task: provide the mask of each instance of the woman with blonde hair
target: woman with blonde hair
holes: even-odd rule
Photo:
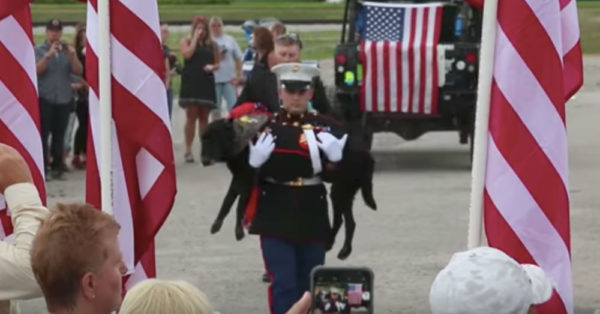
[[[184,281],[167,281],[155,279],[148,279],[138,284],[128,291],[122,303],[119,314],[170,314],[174,313],[181,314],[213,314],[213,310],[205,294],[192,285]]]
[[[215,80],[214,73],[219,67],[220,56],[217,45],[211,38],[209,31],[209,26],[208,19],[204,17],[195,17],[192,21],[191,34],[180,41],[180,49],[182,54],[185,59],[181,77],[181,88],[180,92],[179,105],[186,110],[186,121],[184,129],[185,141],[185,153],[184,157],[186,162],[195,162],[191,150],[196,130],[196,122],[199,121],[199,133],[201,134],[208,121],[210,111],[216,107]]]

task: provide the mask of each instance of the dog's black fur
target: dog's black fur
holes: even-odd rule
[[[351,254],[353,237],[356,225],[353,216],[352,208],[355,194],[360,190],[364,201],[369,208],[376,209],[376,203],[373,196],[372,180],[374,169],[374,161],[367,147],[366,141],[359,126],[349,128],[349,135],[342,160],[334,168],[328,167],[322,176],[324,180],[332,183],[330,194],[333,207],[333,227],[330,241],[328,245],[328,251],[333,246],[337,233],[345,220],[345,238],[343,246],[338,255],[338,259],[345,259]],[[215,121],[208,125],[202,136],[202,163],[207,166],[215,162],[226,162],[228,168],[232,174],[231,182],[218,214],[211,228],[213,234],[219,231],[225,218],[228,214],[237,197],[240,197],[237,206],[235,232],[236,239],[241,240],[244,236],[242,221],[244,212],[254,181],[254,172],[248,164],[248,147],[236,154],[232,146],[234,135],[232,119],[223,119]]]

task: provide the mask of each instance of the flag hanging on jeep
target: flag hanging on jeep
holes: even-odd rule
[[[438,78],[437,46],[439,42],[442,16],[442,5],[438,3],[426,4],[409,4],[364,2],[358,18],[358,27],[361,38],[360,45],[360,57],[363,67],[364,76],[360,89],[361,107],[364,112],[398,112],[416,114],[437,114],[439,93]]]

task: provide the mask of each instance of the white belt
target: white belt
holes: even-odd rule
[[[309,186],[322,184],[322,179],[319,177],[304,178],[300,177],[294,180],[290,181],[280,181],[273,179],[275,178],[268,177],[263,178],[266,182],[290,186]]]

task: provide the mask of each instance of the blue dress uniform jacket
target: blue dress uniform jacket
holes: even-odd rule
[[[322,131],[327,131],[340,138],[343,131],[342,125],[334,119],[315,113],[310,113],[299,116],[292,116],[283,111],[274,115],[266,127],[275,137],[275,149],[268,160],[259,171],[259,188],[260,192],[257,207],[257,211],[250,228],[250,233],[282,238],[290,240],[327,242],[330,232],[330,225],[328,213],[327,190],[320,180],[321,173],[314,173],[307,141],[304,130],[311,129],[317,134]],[[319,152],[322,169],[326,169],[328,161],[323,153]]]

